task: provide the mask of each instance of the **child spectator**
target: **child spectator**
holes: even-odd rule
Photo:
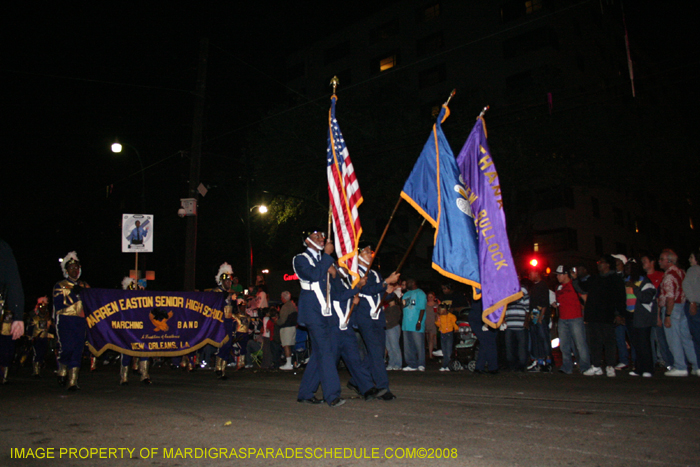
[[[456,323],[456,316],[448,311],[447,305],[440,304],[438,307],[438,316],[436,317],[435,324],[440,333],[441,339],[441,345],[443,352],[442,366],[439,371],[450,371],[449,365],[451,358],[453,346],[453,333],[459,329]]]

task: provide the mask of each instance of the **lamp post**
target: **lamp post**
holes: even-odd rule
[[[116,154],[122,152],[123,145],[127,146],[134,151],[138,159],[140,165],[141,179],[141,214],[145,214],[145,172],[144,168],[140,154],[137,149],[133,146],[127,143],[120,143],[117,139],[111,146],[112,152]]]
[[[250,225],[251,219],[251,214],[257,207],[259,214],[264,214],[268,212],[267,206],[263,205],[257,205],[250,207],[247,213],[247,221],[246,225],[247,229],[247,234],[249,246],[249,261],[248,282],[248,286],[252,285],[253,266],[253,253],[251,235],[251,229]]]

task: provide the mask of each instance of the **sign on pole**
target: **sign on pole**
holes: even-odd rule
[[[122,223],[122,253],[132,253],[153,252],[153,232],[154,216],[146,214],[123,214]]]

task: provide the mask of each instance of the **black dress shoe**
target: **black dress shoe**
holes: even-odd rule
[[[373,387],[365,393],[363,397],[365,401],[373,400],[382,396],[388,391],[386,388],[382,389],[379,389],[375,387]]]
[[[152,380],[151,382],[150,378],[145,378],[147,379],[142,380],[142,384],[146,385],[150,385],[152,384]]]
[[[338,407],[344,404],[345,403],[345,399],[338,397],[329,404],[331,408],[332,407]]]
[[[390,401],[396,399],[396,397],[391,391],[387,390],[383,395],[379,396],[380,399],[386,401]]]
[[[227,376],[224,374],[217,376],[218,381],[219,380],[223,380],[222,381],[228,380],[228,376]]]
[[[298,399],[296,400],[300,403],[314,404],[312,405],[321,404],[323,400],[317,399],[315,396],[309,399]]]
[[[361,396],[365,396],[364,395],[362,392],[361,393],[358,386],[350,381],[347,383],[347,387],[357,393],[357,395]]]

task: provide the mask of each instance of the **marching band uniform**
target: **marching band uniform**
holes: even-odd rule
[[[79,280],[81,273],[80,263],[77,254],[73,250],[64,258],[61,264],[61,268],[66,279],[57,283],[53,290],[53,306],[59,345],[59,365],[58,374],[59,384],[63,386],[68,382],[68,390],[73,391],[78,389],[78,376],[85,343],[87,326],[80,293],[85,288],[89,288],[89,284]],[[78,269],[72,278],[67,269],[77,266]]]
[[[14,319],[14,312],[8,309],[6,310],[0,310],[0,377],[2,381],[2,384],[7,384],[9,368],[13,359],[15,348],[15,344],[12,335],[11,330]]]
[[[136,365],[141,376],[141,382],[146,385],[152,384],[149,373],[149,357],[139,357],[137,363],[131,355],[121,354],[120,365],[120,385],[128,385],[128,380],[129,368],[133,362]],[[122,281],[122,286],[123,290],[143,290],[143,287],[140,287],[136,281],[130,277],[125,277]]]
[[[237,344],[238,352],[237,356],[238,360],[237,369],[239,369],[245,365],[245,358],[247,351],[247,345],[250,333],[250,317],[238,306],[236,306],[236,312],[233,316],[234,323],[233,324],[233,329],[235,329],[235,343]]]
[[[14,355],[13,324],[15,328],[15,338],[19,338],[24,331],[23,315],[24,311],[24,294],[16,262],[11,248],[4,240],[0,239],[0,377],[2,384],[6,384],[10,364]],[[13,323],[17,321],[17,326]]]
[[[29,319],[29,323],[27,333],[30,337],[34,354],[32,362],[33,376],[39,377],[41,368],[45,358],[49,343],[49,329],[51,325],[51,317],[48,308],[48,297],[40,297],[38,300],[34,310]]]
[[[231,351],[234,340],[234,327],[232,293],[230,287],[232,283],[233,273],[232,267],[227,263],[223,263],[220,267],[216,277],[215,276],[218,286],[210,291],[212,292],[227,293],[224,309],[224,326],[226,333],[224,341],[219,348],[216,354],[216,363],[215,368],[218,379],[224,380],[228,379],[225,373],[227,365],[231,359]]]
[[[363,361],[363,363],[371,374],[375,387],[386,392],[380,397],[384,400],[391,400],[396,398],[389,390],[389,381],[384,359],[386,344],[386,334],[385,330],[386,320],[381,306],[382,294],[387,290],[387,285],[378,272],[366,268],[367,263],[360,255],[359,259],[358,272],[361,277],[367,277],[367,283],[361,290],[360,301],[354,314],[355,322],[367,349],[367,354]]]
[[[374,387],[371,376],[366,365],[364,365],[360,359],[358,344],[352,325],[356,320],[352,319],[348,324],[348,316],[353,297],[359,293],[359,288],[353,289],[346,281],[345,274],[342,269],[336,268],[337,272],[335,278],[331,277],[331,291],[333,314],[330,318],[333,324],[331,336],[333,340],[337,342],[337,350],[335,359],[336,365],[342,356],[359,393],[363,396],[365,400],[369,400],[380,397],[386,393],[387,389],[380,390]]]
[[[333,323],[331,319],[332,312],[326,302],[326,289],[328,268],[334,263],[333,258],[324,252],[323,233],[314,232],[305,239],[306,251],[293,258],[293,268],[300,281],[301,289],[299,300],[298,322],[308,329],[312,346],[312,353],[303,375],[298,394],[298,402],[317,404],[321,402],[314,397],[320,381],[323,388],[324,401],[333,407],[340,406],[345,402],[340,396],[341,391],[335,356],[335,343],[332,338]],[[312,243],[318,250],[310,247]]]

